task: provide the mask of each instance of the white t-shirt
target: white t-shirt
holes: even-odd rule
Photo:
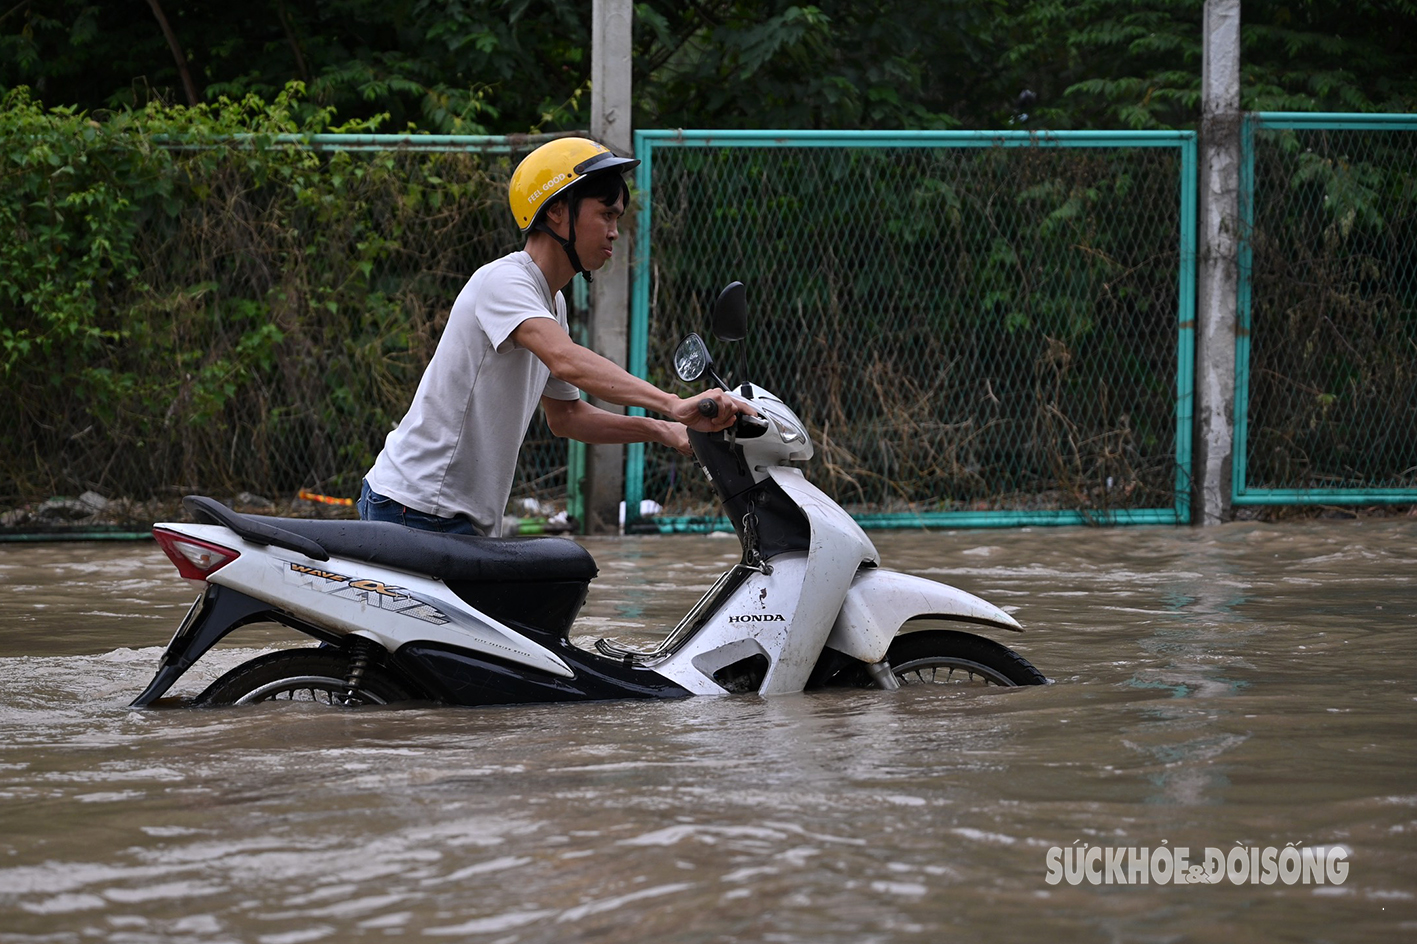
[[[552,377],[541,359],[509,338],[515,329],[529,317],[551,318],[568,331],[564,296],[552,293],[542,272],[526,252],[518,251],[481,267],[472,276],[453,304],[446,328],[425,371],[406,415],[386,439],[385,445],[366,477],[372,489],[409,507],[438,516],[468,515],[484,534],[498,535],[515,475],[518,454],[531,419],[543,395],[566,401],[580,397],[578,388]]]

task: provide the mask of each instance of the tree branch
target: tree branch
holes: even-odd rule
[[[644,51],[644,57],[650,61],[643,71],[646,76],[651,75],[668,62],[705,27],[711,27],[720,23],[722,14],[727,12],[728,4],[715,4],[712,8],[708,8],[699,0],[687,0],[687,6],[693,9],[690,15],[684,18],[691,24],[677,39],[673,47],[665,46],[657,56],[650,56],[650,50],[654,45],[652,40]],[[698,22],[693,22],[693,13],[698,13]]]
[[[32,0],[20,0],[17,4],[3,14],[0,14],[0,22],[2,22],[21,9],[27,6]]]
[[[310,74],[297,38],[295,34],[290,15],[284,0],[276,0],[277,13],[287,40],[293,54],[300,79],[308,85],[310,81]]]
[[[190,106],[194,107],[199,104],[196,91],[185,56],[177,39],[161,7],[159,0],[146,0],[157,19],[171,50]]]

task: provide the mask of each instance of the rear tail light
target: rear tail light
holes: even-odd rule
[[[156,541],[184,578],[200,587],[212,574],[239,556],[238,551],[170,531],[156,528],[152,531]]]

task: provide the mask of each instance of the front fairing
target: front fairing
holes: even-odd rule
[[[781,464],[806,461],[814,456],[814,449],[806,426],[790,407],[769,391],[752,384],[745,384],[740,392],[746,393],[745,399],[771,423],[770,429],[760,437],[743,441],[744,450],[752,464]]]
[[[806,426],[782,400],[763,388],[750,384],[745,384],[733,395],[748,404],[769,421],[768,429],[755,437],[739,436],[734,426],[716,433],[702,433],[691,430],[689,436],[696,455],[722,500],[728,500],[767,480],[767,469],[810,459],[814,451]]]

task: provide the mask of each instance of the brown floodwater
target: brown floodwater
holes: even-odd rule
[[[1029,630],[1011,643],[1054,681],[1050,686],[995,693],[909,689],[488,709],[331,710],[296,706],[130,711],[193,593],[152,543],[0,545],[0,942],[301,942],[361,940],[583,942],[1294,941],[1417,940],[1417,519],[1237,523],[1214,529],[945,531],[873,534],[887,565],[963,587],[1009,609]],[[577,633],[644,643],[666,630],[737,553],[731,538],[648,537],[586,541],[602,570]],[[1104,857],[1173,865],[1182,847],[1196,866],[1209,848],[1247,869],[1208,884],[1164,881],[1172,872],[1111,871]],[[189,695],[244,658],[295,639],[257,628],[237,633],[178,685]],[[1277,872],[1287,849],[1306,850],[1338,871]]]

